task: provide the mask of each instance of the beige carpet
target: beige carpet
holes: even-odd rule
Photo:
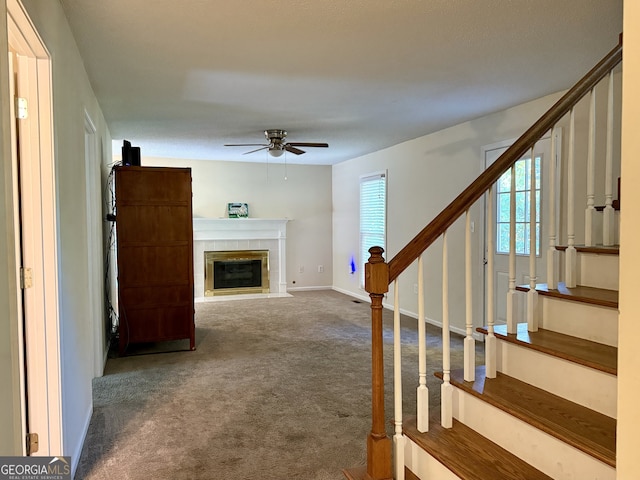
[[[341,469],[366,463],[366,436],[370,428],[370,305],[354,302],[352,298],[332,291],[297,292],[290,298],[229,301],[196,304],[197,350],[150,354],[109,359],[104,376],[94,380],[94,412],[75,479],[92,480],[145,479],[281,480],[285,479],[342,480]],[[417,382],[417,328],[415,319],[403,318],[405,415],[415,415],[415,389]],[[439,400],[439,382],[430,374],[441,366],[440,329],[428,326],[430,397],[435,407]],[[391,312],[385,311],[386,415],[392,419],[392,335]],[[461,366],[460,337],[452,336],[454,350],[453,366]],[[150,346],[157,351],[189,347],[186,341]]]

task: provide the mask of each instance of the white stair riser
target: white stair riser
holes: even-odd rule
[[[608,416],[616,418],[617,408],[617,377],[609,374],[528,348],[498,339],[497,348],[497,370],[510,376]]]
[[[618,334],[618,313],[617,309],[567,300],[546,296],[540,296],[542,303],[542,316],[540,327],[549,330],[577,337],[612,346],[617,346]]]
[[[579,270],[578,283],[580,285],[613,290],[619,290],[619,257],[615,255],[585,253],[583,252],[578,254],[578,266]]]
[[[616,480],[615,469],[546,433],[467,393],[454,388],[454,417],[479,433],[522,459],[539,470],[557,480]]]
[[[413,473],[421,479],[430,480],[458,480],[461,478],[456,475],[428,453],[408,438],[405,436],[405,446],[404,450],[405,460],[405,466],[410,469]]]

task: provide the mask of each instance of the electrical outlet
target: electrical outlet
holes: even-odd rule
[[[299,266],[299,273],[304,273],[304,266]]]
[[[324,271],[324,266],[319,264],[317,269],[318,273],[323,273]]]
[[[417,294],[418,292],[418,284],[414,284],[413,286],[414,294]]]

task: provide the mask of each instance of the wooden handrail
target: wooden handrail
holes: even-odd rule
[[[587,93],[622,60],[622,35],[618,45],[612,50],[592,69],[561,98],[508,149],[419,233],[388,262],[389,268],[389,282],[391,283],[411,264],[467,210],[519,159],[548,131],[577,104],[580,99]]]
[[[369,249],[371,256],[365,266],[365,290],[370,294],[372,322],[372,428],[367,439],[367,466],[343,471],[349,480],[392,480],[391,440],[387,437],[384,425],[384,379],[383,356],[382,315],[382,301],[389,285],[410,265],[465,212],[529,149],[566,114],[606,75],[622,60],[622,35],[618,45],[610,52],[555,104],[487,169],[387,263],[383,257],[383,249],[379,247]]]

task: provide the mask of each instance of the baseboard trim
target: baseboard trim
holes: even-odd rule
[[[305,287],[288,287],[286,292],[306,291],[332,290],[332,286],[307,286]]]
[[[107,361],[108,361],[110,345],[110,341],[109,343],[108,341],[104,348],[104,353],[102,367],[101,371],[98,377],[102,377],[106,368]]]
[[[450,326],[450,331],[464,337],[466,336],[466,329],[464,328],[454,326]],[[401,308],[400,311],[401,314],[408,316],[412,318],[418,319],[417,313]],[[442,322],[426,317],[425,320],[426,323],[442,328]],[[474,331],[472,334],[473,338],[477,341],[484,342],[484,335]],[[383,305],[386,309],[393,310],[392,306]]]
[[[370,303],[370,299],[368,295],[360,295],[350,291],[334,286],[333,290],[358,299],[368,303]],[[450,326],[450,331],[462,336],[466,336],[466,330],[460,327]],[[415,312],[401,308],[399,313],[413,318],[418,319],[418,314]],[[433,325],[442,328],[442,322],[426,317],[425,322]],[[484,335],[474,331],[472,335],[476,341],[484,342]],[[393,311],[393,304],[383,301],[383,307],[388,310]]]
[[[351,291],[334,286],[330,288],[335,291],[346,295],[355,298],[364,302],[371,303],[370,297],[368,295],[362,294],[357,294]]]
[[[458,334],[464,337],[466,336],[466,329],[464,328],[454,326],[450,326],[450,331]],[[408,316],[412,318],[418,319],[417,313],[401,308],[400,311],[401,314]],[[442,322],[426,317],[425,322],[438,327],[442,329]],[[484,335],[478,332],[472,332],[472,337],[477,341],[484,342]],[[392,306],[382,305],[386,308],[392,310]]]
[[[85,419],[83,426],[81,438],[79,442],[74,449],[71,456],[71,478],[75,478],[75,476],[81,455],[86,439],[93,412],[93,405],[91,404],[88,410],[88,413]]]

